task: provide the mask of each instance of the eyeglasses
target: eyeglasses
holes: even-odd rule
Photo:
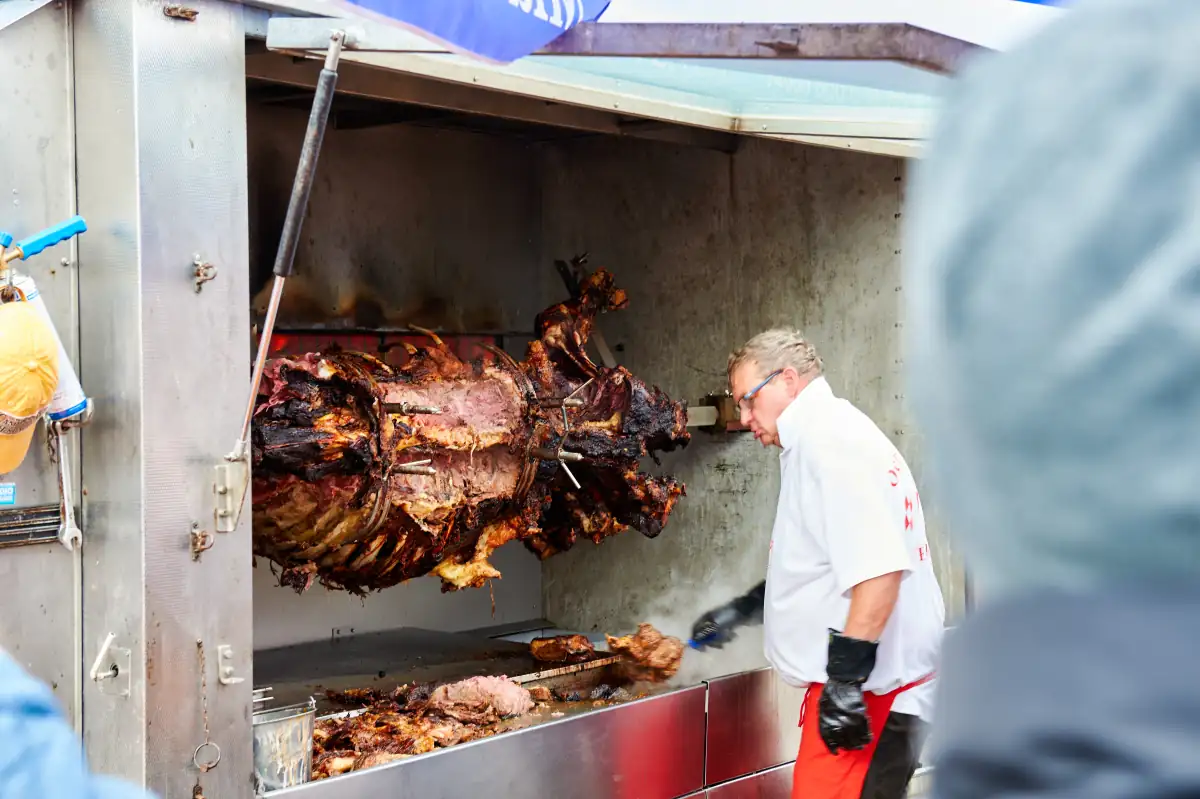
[[[742,411],[749,412],[752,403],[760,391],[772,380],[776,377],[781,374],[783,370],[776,370],[770,374],[756,386],[745,394],[738,402],[739,407]]]

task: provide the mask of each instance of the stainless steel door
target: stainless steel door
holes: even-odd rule
[[[81,676],[79,552],[71,553],[57,543],[59,490],[57,469],[50,457],[44,423],[39,422],[27,458],[15,472],[0,476],[0,608],[0,646],[37,677],[49,684],[77,727]],[[0,130],[0,229],[19,239],[72,216],[75,212],[72,70],[68,30],[69,4],[51,3],[0,29],[0,91],[7,119]],[[17,266],[35,281],[70,358],[78,357],[77,273],[74,241],[48,249]],[[67,442],[73,455],[71,484],[79,487],[78,433],[70,433]],[[78,488],[72,502],[79,508]]]

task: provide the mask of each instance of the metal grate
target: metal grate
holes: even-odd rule
[[[59,504],[0,510],[0,548],[47,543],[56,541],[62,518]]]

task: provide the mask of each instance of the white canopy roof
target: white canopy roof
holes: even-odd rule
[[[267,44],[270,49],[320,56],[333,29],[346,29],[348,40],[343,59],[383,69],[633,116],[705,128],[902,155],[916,154],[953,65],[941,66],[937,59],[952,61],[973,48],[1007,50],[1066,13],[1064,9],[1008,0],[740,0],[614,0],[598,22],[577,27],[542,52],[505,66],[493,66],[448,50],[402,28],[361,18],[344,19],[345,11],[323,0],[258,0],[255,4],[277,10],[332,18],[276,17],[269,22]],[[710,50],[716,40],[741,42],[735,53]],[[702,26],[722,26],[721,37],[703,36]],[[790,42],[802,43],[806,51],[789,50]],[[762,46],[763,35],[768,34],[773,46]]]

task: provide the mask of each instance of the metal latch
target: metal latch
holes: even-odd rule
[[[201,292],[204,284],[214,279],[217,274],[217,268],[212,264],[203,260],[198,252],[194,257],[192,265],[192,275],[194,283],[194,289],[197,294]]]
[[[236,529],[249,486],[250,476],[248,457],[244,456],[220,464],[215,467],[214,493],[215,497],[215,528],[218,533],[232,532]]]
[[[129,696],[131,692],[131,680],[132,666],[131,651],[126,648],[114,646],[115,634],[110,632],[104,641],[96,658],[89,672],[90,679],[99,685],[101,693],[114,696]]]

